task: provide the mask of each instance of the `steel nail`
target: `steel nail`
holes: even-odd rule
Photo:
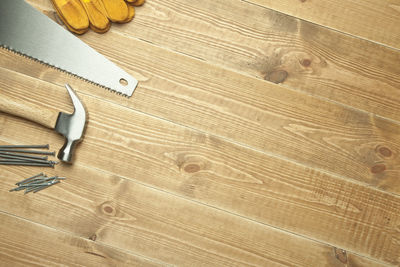
[[[40,176],[43,176],[43,172],[42,172],[38,174],[25,179],[21,181],[16,183],[15,185],[17,185],[22,184],[30,180]]]
[[[23,187],[19,186],[19,187],[14,188],[10,190],[9,191],[9,192],[18,191],[25,189],[25,187]]]
[[[24,194],[26,194],[32,191],[41,187],[42,186],[35,186],[37,187],[32,187],[26,188]]]
[[[54,167],[54,164],[44,163],[28,162],[0,162],[0,165],[9,165],[24,166],[28,166],[45,167]]]
[[[19,161],[32,162],[45,163],[49,163],[53,164],[55,162],[53,161],[49,161],[40,159],[36,159],[26,158],[23,156],[8,156],[0,155],[0,161]]]
[[[47,145],[0,145],[0,149],[15,149],[19,148],[30,149],[49,149],[49,144],[45,144]]]
[[[34,189],[33,192],[34,193],[38,192],[55,184],[60,183],[60,181],[57,181],[47,186],[44,186],[40,188]]]
[[[26,155],[17,153],[5,152],[1,152],[0,150],[0,156],[6,155],[7,156],[12,156],[28,158],[42,160],[46,160],[49,158],[46,156],[42,156],[44,157],[38,156]]]
[[[20,153],[35,154],[46,155],[55,156],[55,152],[44,151],[34,150],[27,150],[11,149],[0,149],[0,152],[11,152]]]
[[[65,180],[67,178],[65,177],[60,177],[56,176],[48,177],[45,174],[41,173],[25,179],[17,183],[18,187],[9,190],[10,192],[14,191],[18,191],[25,190],[24,194],[31,192],[35,193],[60,182],[61,180]]]
[[[9,191],[20,191],[24,189],[32,187],[31,185],[20,185],[22,186],[18,186],[18,187],[11,190]]]
[[[10,190],[9,190],[10,192],[15,191],[20,191],[26,189],[32,188],[33,187],[40,186],[39,184],[35,184],[31,185],[32,184],[29,184],[25,185],[21,185],[17,187]],[[48,184],[43,184],[46,185]]]
[[[28,185],[32,183],[35,183],[43,181],[43,180],[45,177],[46,176],[41,176],[43,177],[33,179],[28,181],[28,182],[21,184],[19,185]]]
[[[44,176],[46,177],[43,177],[39,180],[42,181],[49,181],[54,179],[55,177],[56,176],[50,177]]]
[[[44,186],[50,185],[53,183],[49,182],[45,182],[47,183],[43,183],[33,184],[29,186],[30,188]]]
[[[26,184],[28,185],[21,185],[16,188],[12,188],[14,189],[9,190],[10,192],[15,191],[20,191],[26,189],[35,188],[33,187],[42,186],[39,184],[30,185],[32,184]]]
[[[40,186],[52,184],[57,180],[52,179],[54,180],[44,181],[40,182],[30,183],[29,186]]]
[[[43,183],[50,182],[54,180],[57,180],[58,177],[56,176],[49,177],[45,176],[47,177],[43,177],[36,181],[29,182],[30,185],[33,184]]]

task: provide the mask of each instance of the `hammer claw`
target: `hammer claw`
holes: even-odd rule
[[[86,125],[87,115],[86,110],[84,106],[72,88],[67,84],[65,86],[70,96],[72,102],[74,106],[74,111],[71,115],[63,112],[59,113],[55,127],[55,130],[66,138],[65,144],[63,146],[60,150],[57,157],[62,161],[69,163],[72,161],[72,156],[75,148],[78,143],[82,140]]]

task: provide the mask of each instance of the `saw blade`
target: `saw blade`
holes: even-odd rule
[[[0,46],[6,48],[77,76],[83,79],[129,97],[132,95],[138,83],[136,79],[107,59],[71,33],[31,6],[23,0],[0,0]]]

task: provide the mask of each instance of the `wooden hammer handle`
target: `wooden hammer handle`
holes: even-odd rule
[[[21,99],[8,96],[4,95],[0,95],[0,111],[26,119],[40,124],[46,127],[50,128],[54,128],[58,117],[59,112],[52,110],[41,105],[35,104],[31,102],[25,101]]]

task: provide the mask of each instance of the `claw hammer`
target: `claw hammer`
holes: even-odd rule
[[[13,115],[24,118],[37,123],[54,130],[64,136],[66,140],[64,144],[58,153],[57,157],[64,162],[71,163],[74,150],[76,146],[82,139],[86,126],[87,116],[86,109],[72,88],[67,83],[65,86],[68,92],[74,107],[74,112],[70,114],[62,112],[56,112],[50,109],[32,104],[25,103],[6,96],[0,96],[0,111]]]

